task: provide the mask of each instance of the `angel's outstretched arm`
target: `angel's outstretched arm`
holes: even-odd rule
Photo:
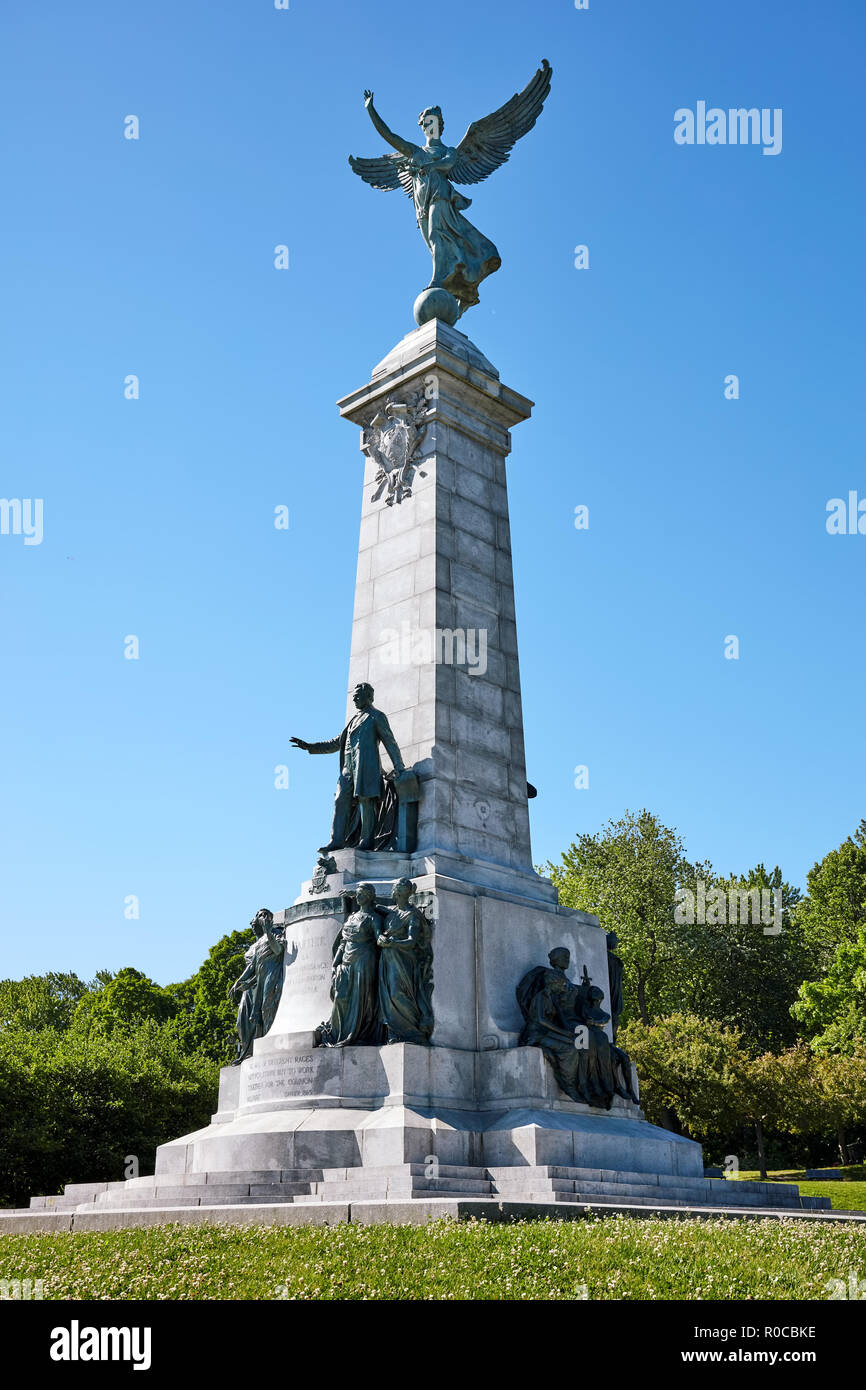
[[[410,156],[416,147],[410,142],[397,135],[391,131],[374,107],[372,91],[365,90],[364,96],[366,109],[373,124],[380,136],[395,149],[403,155]]]

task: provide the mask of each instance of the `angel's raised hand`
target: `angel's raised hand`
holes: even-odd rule
[[[368,89],[364,89],[364,101],[365,107],[369,107],[373,100],[374,93]]]

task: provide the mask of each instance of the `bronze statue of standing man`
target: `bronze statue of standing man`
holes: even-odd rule
[[[310,743],[296,737],[291,738],[291,744],[312,754],[340,753],[340,767],[329,843],[320,849],[323,854],[345,846],[350,826],[350,817],[353,801],[357,801],[361,819],[361,839],[358,847],[366,851],[374,848],[377,803],[382,794],[382,771],[378,745],[384,745],[397,774],[405,771],[402,756],[385,714],[373,706],[374,689],[369,683],[361,683],[354,688],[353,699],[357,711],[338,737],[327,741]]]

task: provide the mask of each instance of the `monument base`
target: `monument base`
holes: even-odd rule
[[[409,1045],[301,1050],[287,1046],[286,1036],[257,1040],[252,1058],[221,1073],[219,1110],[208,1127],[158,1147],[155,1174],[116,1183],[70,1184],[62,1197],[32,1198],[33,1213],[73,1213],[82,1230],[155,1219],[172,1220],[192,1207],[217,1219],[249,1207],[265,1208],[275,1221],[286,1204],[302,1210],[291,1220],[415,1220],[434,1213],[444,1199],[472,1205],[472,1214],[495,1216],[582,1215],[588,1210],[779,1212],[794,1213],[830,1207],[827,1199],[801,1198],[794,1184],[729,1182],[704,1178],[701,1145],[646,1122],[638,1105],[616,1098],[609,1112],[573,1102],[560,1092],[540,1049],[523,1047],[480,1052]],[[441,1214],[470,1215],[456,1208]]]

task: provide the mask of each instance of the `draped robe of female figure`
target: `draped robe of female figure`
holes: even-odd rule
[[[426,923],[422,913],[416,908],[393,908],[389,911],[380,937],[379,988],[379,1014],[388,1042],[407,1042],[425,1045],[429,1042],[433,1026],[431,994],[429,979],[429,945],[426,940]]]
[[[480,282],[500,267],[501,259],[495,245],[461,214],[472,202],[453,187],[448,177],[457,157],[457,151],[440,141],[431,142],[431,147],[414,146],[408,167],[412,175],[412,189],[418,225],[433,258],[433,273],[430,285],[444,288],[458,300],[463,310],[478,303]]]
[[[339,1046],[357,1044],[375,1045],[382,1039],[377,1007],[378,953],[376,942],[379,920],[373,912],[358,908],[345,922],[336,946],[331,993],[333,1005],[330,1019],[318,1027],[316,1042],[322,1046]]]
[[[237,982],[237,987],[242,996],[237,1016],[238,1051],[236,1061],[242,1061],[251,1053],[254,1040],[267,1034],[274,1020],[282,991],[285,941],[281,932],[278,928],[269,935],[263,932],[244,954],[245,968]]]
[[[609,1015],[601,1009],[587,1008],[584,1014],[588,1031],[588,1048],[575,1050],[578,1059],[577,1072],[577,1087],[586,1103],[608,1109],[619,1090],[614,1072],[612,1046],[602,1026],[609,1019]]]

